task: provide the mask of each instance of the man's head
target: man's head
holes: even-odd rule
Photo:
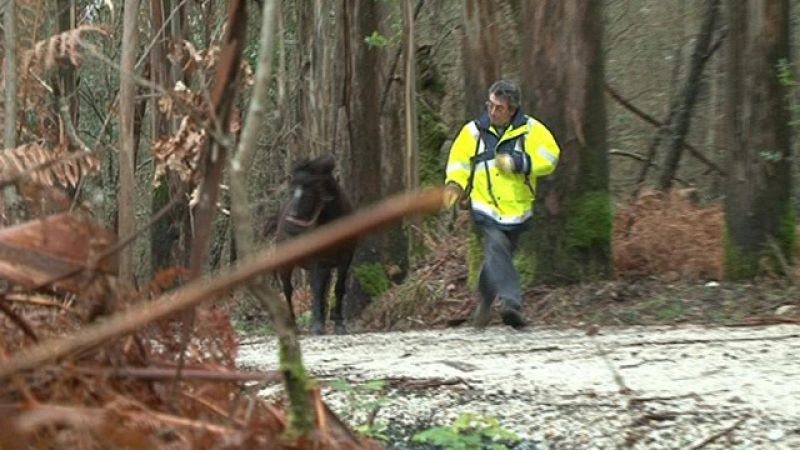
[[[486,104],[492,126],[503,127],[508,125],[519,108],[521,100],[521,90],[517,84],[508,80],[499,80],[493,84],[489,89],[489,99]]]

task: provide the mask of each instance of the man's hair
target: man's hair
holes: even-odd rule
[[[507,100],[510,108],[513,110],[517,109],[521,103],[521,91],[519,86],[514,82],[510,80],[499,80],[493,83],[489,89],[489,95],[493,94],[496,96]]]

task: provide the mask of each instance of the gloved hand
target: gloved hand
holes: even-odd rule
[[[530,173],[530,157],[525,153],[518,151],[514,151],[510,153],[501,153],[495,156],[495,165],[501,172],[508,173]]]
[[[448,183],[445,187],[443,195],[443,208],[448,209],[452,209],[458,201],[462,194],[462,190],[457,184],[453,183]]]
[[[498,170],[504,173],[510,173],[514,172],[515,166],[513,158],[510,154],[506,153],[501,153],[496,156],[495,160],[495,164]]]

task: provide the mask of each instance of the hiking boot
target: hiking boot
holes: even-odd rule
[[[520,311],[520,307],[513,305],[508,305],[504,304],[501,310],[501,317],[504,324],[510,326],[515,329],[519,329],[524,328],[527,324],[524,319]]]
[[[484,328],[488,325],[491,320],[491,302],[488,302],[483,299],[479,299],[476,308],[474,318],[474,326],[478,328]]]

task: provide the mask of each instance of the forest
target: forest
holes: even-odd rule
[[[461,128],[485,112],[491,84],[509,79],[521,86],[520,110],[548,128],[561,150],[554,173],[535,179],[532,226],[521,235],[513,263],[522,284],[522,314],[530,329],[576,330],[591,338],[607,327],[700,325],[787,330],[796,342],[800,313],[794,148],[800,103],[796,45],[800,2],[785,0],[335,0],[2,0],[2,109],[4,141],[0,165],[0,448],[465,448],[585,448],[577,440],[543,445],[512,434],[493,418],[461,414],[450,428],[418,425],[401,447],[397,432],[376,426],[383,403],[333,405],[337,398],[399,389],[470,384],[460,379],[383,377],[378,385],[328,378],[302,357],[307,344],[340,342],[397,332],[462,332],[470,327],[485,252],[469,211],[442,206],[448,157]],[[268,338],[274,365],[255,367],[242,363],[243,342]],[[659,448],[633,427],[610,448]],[[743,423],[699,439],[690,448],[713,447]],[[491,333],[504,340],[513,332],[493,318]],[[279,400],[257,395],[267,386],[280,386]],[[628,405],[635,403],[607,359]],[[337,268],[331,275],[316,260]]]

